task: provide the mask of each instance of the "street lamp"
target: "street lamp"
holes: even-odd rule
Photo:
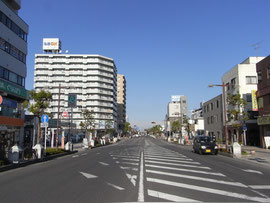
[[[225,136],[225,140],[226,150],[228,150],[228,138],[227,123],[227,116],[226,103],[225,103],[226,101],[225,96],[226,98],[225,91],[225,87],[229,85],[228,84],[224,84],[224,83],[223,81],[222,85],[213,84],[209,84],[208,87],[221,86],[223,91],[223,105],[224,109],[223,107],[224,120],[224,124]]]

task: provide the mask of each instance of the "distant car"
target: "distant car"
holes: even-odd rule
[[[212,137],[208,136],[196,136],[194,139],[193,144],[193,148],[194,152],[201,154],[213,154],[217,155],[218,153],[218,148],[215,141],[210,138]]]

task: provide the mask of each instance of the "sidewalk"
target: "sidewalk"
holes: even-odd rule
[[[253,146],[242,146],[242,151],[246,151],[247,153],[247,155],[242,155],[240,159],[242,159],[254,162],[255,163],[260,163],[265,164],[269,166],[270,166],[270,149],[265,149]]]

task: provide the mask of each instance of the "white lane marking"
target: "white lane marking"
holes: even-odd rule
[[[196,200],[191,199],[178,196],[164,193],[152,190],[149,190],[148,188],[148,195],[154,197],[164,199],[169,201],[178,202],[199,202]]]
[[[121,164],[134,165],[138,166],[140,164],[138,163],[125,162],[121,162]]]
[[[136,186],[136,182],[137,176],[135,175],[133,175],[126,173],[126,175],[133,185]]]
[[[144,154],[145,153],[141,152],[140,170],[140,176],[139,185],[138,198],[138,202],[144,202],[144,162],[143,164],[144,158]]]
[[[73,155],[75,156],[71,156],[74,158],[79,157],[79,155]]]
[[[177,187],[184,188],[192,190],[196,190],[196,191],[212,193],[216,195],[218,194],[219,195],[227,196],[235,198],[248,200],[262,202],[270,202],[270,198],[253,197],[242,194],[231,192],[226,191],[222,190],[214,189],[203,187],[192,185],[175,182],[163,180],[151,178],[147,178],[147,181],[157,183],[173,186]]]
[[[157,168],[168,169],[172,170],[183,171],[195,173],[205,174],[210,175],[221,176],[225,177],[225,175],[224,174],[211,172],[200,171],[188,169],[183,169],[179,168],[169,167],[157,165],[146,164],[145,166],[150,167]]]
[[[152,173],[157,174],[170,176],[177,177],[185,178],[190,179],[209,182],[220,184],[232,185],[235,186],[247,188],[248,186],[238,182],[232,182],[219,180],[208,178],[204,178],[196,176],[185,175],[181,174],[177,174],[173,173],[165,172],[150,170],[146,170],[147,173]]]
[[[125,190],[125,189],[119,186],[117,186],[113,184],[107,182],[108,185],[113,187],[119,190]]]
[[[156,160],[165,161],[169,161],[178,162],[178,160],[183,161],[193,161],[193,159],[185,158],[167,158],[152,156],[146,156],[145,154],[145,159]]]
[[[108,166],[110,164],[107,164],[109,163],[99,162],[101,165]]]
[[[190,160],[185,158],[186,157],[182,157],[176,156],[178,157],[174,156],[175,157],[167,156],[163,156],[159,155],[161,156],[151,155],[145,155],[145,157],[150,158],[160,158],[164,159],[179,160]]]
[[[249,187],[251,187],[253,189],[270,189],[270,185],[249,185]]]
[[[129,170],[138,171],[138,168],[126,167],[120,166],[121,169],[125,170]]]
[[[117,160],[130,161],[134,161],[138,162],[139,161],[139,157],[138,159],[134,159],[122,158],[117,158],[113,157],[113,159]]]
[[[149,163],[154,163],[159,164],[170,165],[174,166],[187,167],[196,168],[207,169],[211,169],[208,167],[206,167],[194,165],[190,165],[175,163],[165,162],[155,161],[147,160],[144,162]],[[192,162],[189,162],[189,164],[192,164]]]
[[[161,153],[145,153],[146,156],[153,156],[168,157],[179,157],[186,158],[186,156],[179,154],[175,154]]]
[[[201,165],[199,162],[191,161],[177,160],[178,163],[184,163],[196,165]]]
[[[83,154],[80,155],[83,156],[87,155],[87,153],[83,153]]]
[[[135,158],[139,159],[140,157],[139,156],[135,156],[129,155],[131,156],[127,155],[110,155],[113,157],[128,158]]]
[[[80,172],[82,175],[89,179],[90,178],[97,178],[97,176],[93,175],[88,173]]]
[[[246,169],[242,169],[243,171],[252,173],[256,173],[262,175],[263,175],[263,173],[259,171],[248,169],[244,170]]]

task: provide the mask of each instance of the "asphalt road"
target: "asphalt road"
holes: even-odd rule
[[[270,202],[270,169],[264,166],[254,164],[244,160],[234,159],[228,157],[211,155],[200,155],[192,152],[190,147],[172,144],[149,137],[141,137],[123,141],[116,144],[79,152],[79,153],[59,158],[54,160],[0,173],[0,202],[98,202],[165,202],[174,201],[183,202],[192,201],[215,202]]]

